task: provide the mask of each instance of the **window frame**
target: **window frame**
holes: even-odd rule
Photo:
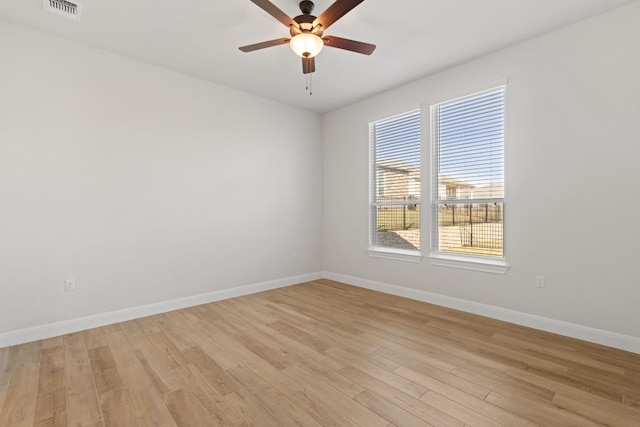
[[[418,262],[422,260],[423,247],[422,243],[424,226],[422,219],[421,204],[423,191],[422,187],[423,159],[423,124],[424,111],[419,107],[410,107],[400,112],[368,121],[369,143],[369,201],[368,205],[369,215],[369,243],[368,252],[371,257],[389,259],[410,262]],[[377,166],[377,150],[375,133],[374,129],[376,125],[418,113],[420,137],[419,149],[420,163],[419,182],[421,186],[419,199],[408,198],[404,201],[378,202],[379,190],[377,183],[379,172]],[[377,207],[385,205],[402,206],[417,206],[420,213],[420,249],[404,249],[378,245],[376,240],[377,230]]]
[[[457,254],[450,252],[440,251],[438,247],[439,241],[439,206],[445,203],[438,199],[438,188],[440,183],[439,174],[439,157],[436,136],[437,126],[434,109],[443,104],[474,97],[500,88],[504,91],[503,106],[503,145],[502,149],[503,159],[503,179],[506,184],[507,118],[507,79],[502,79],[453,94],[428,101],[428,115],[429,132],[425,134],[429,135],[429,142],[428,146],[430,159],[430,168],[429,175],[431,183],[429,201],[429,222],[430,240],[429,244],[430,252],[428,257],[432,265],[501,274],[505,274],[509,268],[507,261],[506,226],[506,216],[502,216],[502,256],[498,257],[473,254]],[[507,202],[505,185],[503,198],[485,199],[469,199],[466,204],[502,202],[503,212]],[[426,106],[422,110],[427,110]]]

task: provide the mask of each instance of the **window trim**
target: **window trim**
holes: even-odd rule
[[[368,250],[369,256],[377,258],[417,263],[421,263],[423,256],[419,251],[415,250],[409,250],[401,249],[379,246],[370,246]]]
[[[423,106],[422,111],[428,111],[428,117],[426,121],[428,128],[424,134],[429,136],[429,143],[427,148],[429,152],[429,210],[429,244],[430,252],[427,257],[431,265],[499,274],[504,274],[511,268],[506,259],[507,251],[506,234],[507,226],[507,216],[503,217],[503,257],[487,257],[480,255],[459,255],[447,252],[442,252],[434,249],[437,245],[433,243],[438,239],[437,215],[434,218],[433,211],[434,201],[437,196],[433,191],[437,191],[437,183],[436,170],[437,163],[433,129],[433,109],[436,105],[463,99],[504,86],[504,139],[503,154],[506,167],[507,137],[507,94],[508,78],[503,78],[463,90],[429,99]],[[507,194],[505,185],[505,192],[501,201],[505,207],[507,203]],[[507,182],[507,171],[505,166],[504,171],[504,181]],[[483,198],[482,202],[486,202]]]
[[[473,256],[458,256],[446,254],[442,252],[431,252],[428,257],[431,265],[484,272],[489,273],[504,274],[509,270],[510,266],[504,258],[490,258],[477,255]]]

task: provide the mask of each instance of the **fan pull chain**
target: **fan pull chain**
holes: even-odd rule
[[[312,73],[308,73],[307,75],[306,73],[306,90],[308,91],[310,96],[312,95]]]

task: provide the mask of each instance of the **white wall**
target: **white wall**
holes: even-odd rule
[[[53,323],[269,281],[291,278],[322,271],[321,205],[322,201],[320,116],[0,21],[0,272],[0,335]],[[75,278],[78,287],[74,293],[63,292],[64,279]]]
[[[622,9],[490,55],[320,117],[316,115],[0,21],[0,346],[22,331],[80,318],[271,281],[281,283],[319,271],[364,285],[388,284],[387,289],[446,302],[467,301],[471,309],[486,305],[636,339],[628,348],[640,349],[640,276],[636,268],[640,238],[638,187],[640,180],[640,1]],[[368,253],[368,121],[416,107],[420,103],[505,77],[509,77],[507,132],[507,254],[511,268],[505,276],[431,266],[427,259],[418,264],[370,258]],[[76,278],[77,291],[64,293],[64,278]],[[536,274],[546,275],[547,288],[535,288]],[[422,242],[429,241],[426,203]],[[425,167],[422,188],[429,188],[429,171]],[[570,220],[558,221],[563,212]]]
[[[483,304],[523,314],[595,330],[630,342],[628,347],[640,352],[640,202],[638,197],[640,178],[640,1],[618,10],[495,53],[325,115],[323,124],[324,140],[324,265],[330,276],[367,284],[377,284],[410,295],[443,296],[445,301],[472,302],[479,309]],[[460,92],[505,77],[509,79],[507,97],[506,214],[507,259],[512,268],[503,275],[432,266],[426,258],[417,264],[368,257],[368,122],[419,106],[423,102]],[[423,193],[423,247],[429,247],[428,194]],[[537,289],[534,282],[536,274],[546,275],[546,289]],[[422,189],[430,188],[428,167],[424,167]],[[428,165],[428,147],[423,156],[424,165]]]

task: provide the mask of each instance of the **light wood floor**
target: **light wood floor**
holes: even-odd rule
[[[432,305],[352,287],[324,280],[205,305],[0,350],[0,427],[29,426],[219,426],[451,426],[640,426],[640,355],[591,344]]]

